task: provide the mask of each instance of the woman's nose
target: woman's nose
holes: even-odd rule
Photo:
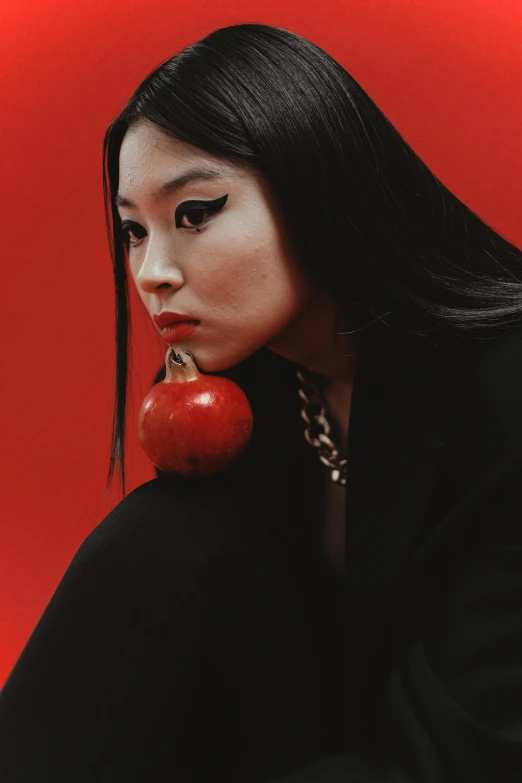
[[[172,258],[172,248],[169,248],[164,242],[161,248],[158,242],[154,244],[150,242],[142,263],[136,276],[136,282],[137,286],[147,293],[152,293],[160,286],[167,284],[176,289],[180,288],[184,284],[183,276],[178,263]]]

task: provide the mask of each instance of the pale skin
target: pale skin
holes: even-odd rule
[[[350,408],[356,347],[355,335],[343,334],[334,342],[335,304],[327,291],[317,289],[302,268],[287,239],[268,186],[259,174],[172,138],[152,124],[139,121],[127,131],[120,150],[119,195],[135,205],[117,206],[122,221],[130,222],[129,268],[139,295],[149,315],[165,310],[177,312],[201,321],[194,333],[178,342],[177,347],[191,352],[198,367],[207,372],[223,370],[241,361],[263,346],[324,376],[327,380],[325,399],[346,438]],[[220,178],[194,180],[156,200],[151,194],[163,183],[202,164],[219,171]],[[188,215],[179,210],[177,226],[175,215],[185,201],[213,201],[226,195],[226,203],[217,211],[195,211],[187,204]]]

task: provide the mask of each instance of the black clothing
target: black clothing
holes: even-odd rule
[[[135,489],[100,522],[80,547],[0,693],[0,780],[4,783],[131,781],[318,783],[519,783],[522,775],[522,329],[481,344],[450,337],[438,347],[423,339],[365,330],[358,353],[350,415],[346,501],[346,576],[337,576],[320,553],[322,493],[327,475],[315,449],[304,441],[295,365],[264,349],[222,374],[238,382],[248,395],[254,412],[254,432],[246,451],[234,465],[213,477],[186,479],[156,470],[157,478]]]

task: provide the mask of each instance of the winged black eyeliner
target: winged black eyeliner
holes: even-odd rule
[[[198,208],[215,211],[219,211],[225,204],[228,198],[228,194],[227,194],[217,199],[211,201],[205,200],[199,200],[185,201],[177,207],[175,214],[176,228],[180,223],[180,216],[190,209],[196,209]]]

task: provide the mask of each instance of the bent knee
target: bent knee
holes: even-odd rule
[[[82,545],[83,551],[102,545],[126,548],[153,562],[176,565],[182,564],[186,571],[198,570],[210,559],[218,556],[236,553],[240,556],[247,556],[248,552],[256,552],[256,557],[280,559],[279,547],[260,508],[251,496],[225,483],[203,480],[176,480],[174,476],[172,481],[156,478],[142,484],[129,493],[96,527]]]

